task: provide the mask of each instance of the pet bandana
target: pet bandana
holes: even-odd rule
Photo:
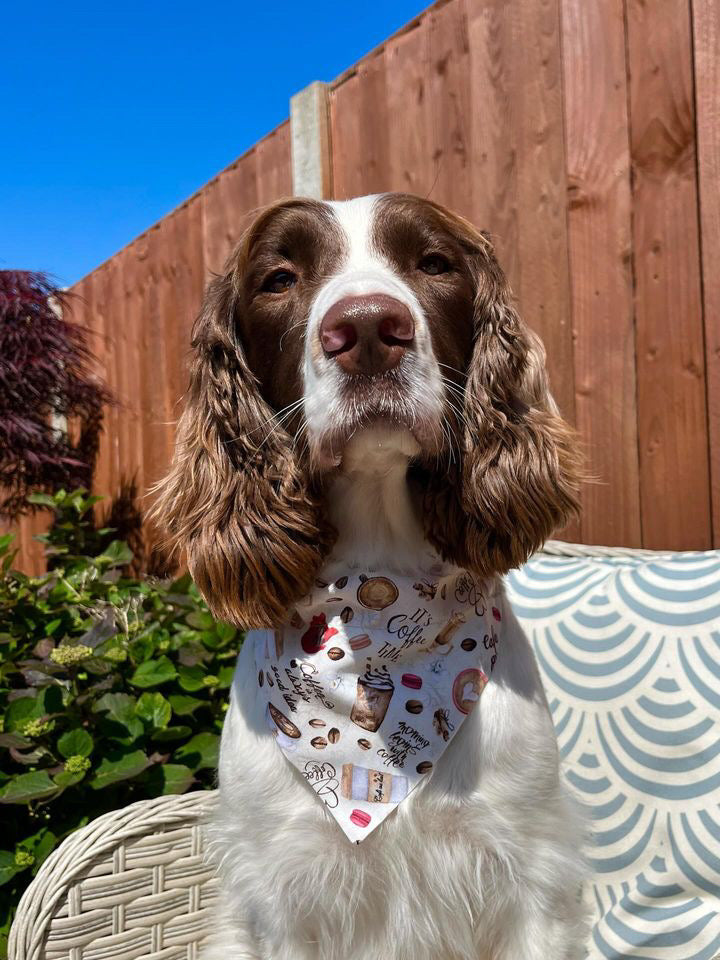
[[[254,631],[257,681],[266,703],[266,720],[281,749],[326,806],[351,841],[360,843],[434,770],[440,756],[476,704],[495,666],[502,625],[502,594],[487,595],[487,584],[459,570],[421,579],[346,572],[329,567],[283,629]]]

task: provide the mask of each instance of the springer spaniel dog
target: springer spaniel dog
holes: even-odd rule
[[[542,344],[518,317],[488,237],[436,203],[401,193],[335,202],[295,199],[278,202],[258,215],[208,292],[194,331],[190,389],[178,430],[176,457],[156,509],[215,616],[249,630],[240,654],[221,742],[218,811],[209,830],[222,884],[217,922],[203,960],[564,960],[584,955],[582,823],[560,779],[554,730],[533,654],[505,598],[501,576],[524,561],[576,511],[580,469],[575,438],[549,394]]]

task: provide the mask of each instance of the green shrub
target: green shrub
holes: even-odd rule
[[[132,555],[123,543],[109,540],[109,530],[95,531],[90,516],[95,499],[82,492],[61,492],[52,497],[36,494],[35,502],[55,510],[56,522],[44,541],[53,566],[48,574],[32,578],[12,569],[11,536],[0,537],[0,803],[3,809],[0,865],[0,927],[6,936],[15,903],[46,856],[66,835],[100,814],[143,798],[213,786],[220,730],[241,638],[232,627],[213,620],[188,575],[171,583],[136,580],[125,574]]]

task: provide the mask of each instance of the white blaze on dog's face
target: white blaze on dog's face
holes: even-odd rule
[[[344,235],[345,249],[336,273],[319,289],[308,318],[304,355],[304,409],[311,446],[320,463],[331,465],[340,459],[345,443],[365,427],[380,421],[408,430],[416,442],[406,452],[415,452],[438,443],[443,417],[443,376],[433,349],[428,316],[410,283],[378,241],[377,214],[387,202],[382,198],[371,196],[329,205]]]

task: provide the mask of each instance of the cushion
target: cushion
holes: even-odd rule
[[[577,558],[539,555],[507,578],[510,600],[533,645],[540,666],[554,722],[566,780],[588,811],[593,840],[589,853],[594,875],[589,893],[594,913],[588,956],[594,960],[640,958],[651,960],[712,960],[720,951],[720,551],[650,556]]]

